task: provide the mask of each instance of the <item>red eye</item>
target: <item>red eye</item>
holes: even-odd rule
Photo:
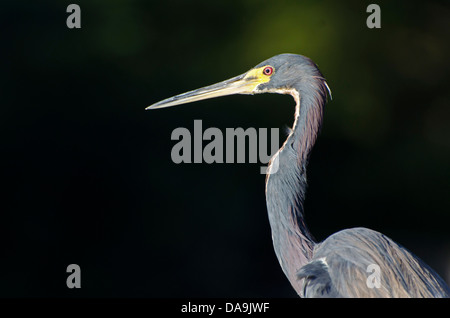
[[[265,67],[263,71],[263,74],[267,76],[273,75],[272,74],[274,70],[272,67],[268,66],[269,67]]]

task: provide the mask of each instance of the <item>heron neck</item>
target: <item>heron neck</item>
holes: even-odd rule
[[[272,231],[272,236],[274,247],[277,257],[284,272],[299,295],[302,295],[302,281],[297,280],[297,271],[311,259],[315,242],[305,223],[303,204],[307,185],[306,168],[309,154],[314,143],[321,123],[323,100],[307,95],[299,89],[290,92],[296,101],[296,115],[294,125],[290,134],[278,153],[272,159],[272,165],[266,182],[266,197],[269,219]]]

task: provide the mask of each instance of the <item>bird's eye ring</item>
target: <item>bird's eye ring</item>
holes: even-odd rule
[[[271,66],[268,66],[264,68],[263,73],[264,75],[268,76],[272,75],[274,70]]]

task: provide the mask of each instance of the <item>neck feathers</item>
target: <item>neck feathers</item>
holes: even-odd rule
[[[323,114],[323,106],[326,100],[328,87],[322,76],[315,76],[299,82],[296,88],[289,91],[296,101],[295,121],[292,131],[279,151],[273,157],[267,178],[266,189],[266,197],[269,219],[271,225],[273,242],[277,257],[284,272],[297,292],[301,295],[303,287],[296,277],[297,271],[311,259],[315,242],[306,225],[303,216],[303,205],[307,183],[306,176],[306,168],[309,154],[316,140],[317,134],[321,126]]]
[[[323,107],[326,101],[327,95],[329,91],[328,85],[322,77],[313,77],[311,80],[305,83],[301,83],[297,89],[299,95],[296,99],[296,117],[292,131],[293,136],[289,136],[288,139],[292,139],[292,143],[295,149],[298,154],[299,164],[303,164],[306,167],[311,150],[316,140],[317,135],[321,128],[323,116]]]

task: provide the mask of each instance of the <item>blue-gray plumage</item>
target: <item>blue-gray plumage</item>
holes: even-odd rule
[[[278,93],[292,95],[296,101],[295,118],[294,124],[285,143],[273,157],[269,166],[266,182],[266,200],[275,253],[283,271],[298,294],[303,297],[450,297],[450,289],[442,279],[428,266],[407,250],[382,234],[372,230],[363,228],[347,229],[334,234],[321,243],[316,243],[305,224],[303,206],[307,182],[306,177],[306,169],[309,155],[321,126],[324,105],[329,91],[328,85],[314,62],[304,56],[292,54],[281,54],[264,61],[245,73],[225,81],[166,99],[150,106],[146,109],[162,108],[214,97],[237,94]],[[378,283],[372,281],[370,266],[376,266]]]
[[[449,289],[443,280],[428,266],[406,249],[379,232],[364,228],[353,228],[340,231],[332,235],[324,241],[315,246],[313,256],[309,263],[301,268],[297,274],[299,279],[305,279],[303,290],[304,297],[415,297],[449,297]],[[379,265],[380,281],[380,286],[370,288],[367,281],[370,274],[367,270],[371,264]]]

